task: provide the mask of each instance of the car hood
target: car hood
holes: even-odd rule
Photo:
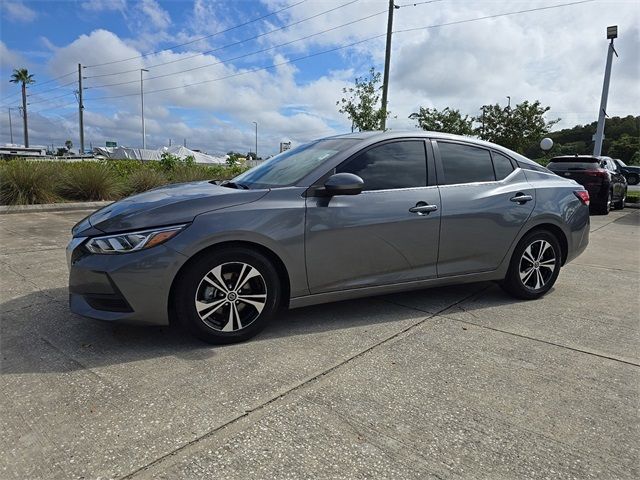
[[[206,181],[170,185],[155,189],[117,201],[95,212],[77,224],[73,229],[73,236],[88,236],[98,234],[143,229],[153,227],[191,222],[197,215],[211,211],[256,201],[266,194],[269,190],[242,190],[219,186]]]

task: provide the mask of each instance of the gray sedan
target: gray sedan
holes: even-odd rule
[[[554,285],[562,265],[578,256],[587,247],[589,227],[589,194],[573,180],[564,179],[516,153],[496,145],[464,137],[426,132],[368,132],[320,139],[283,153],[229,181],[188,183],[163,187],[118,201],[90,215],[76,225],[68,248],[70,307],[76,313],[101,320],[161,324],[178,321],[207,342],[226,343],[247,340],[265,327],[280,307],[296,307],[449,284],[497,280],[507,293],[521,299],[537,299]]]

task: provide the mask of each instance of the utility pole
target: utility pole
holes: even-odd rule
[[[23,116],[24,140],[24,144],[27,149],[29,147],[28,130],[27,108],[27,104],[26,97],[27,99],[26,89],[26,85],[23,81],[22,86],[22,99],[23,107],[21,107],[22,112]]]
[[[595,141],[593,155],[596,156],[600,156],[602,151],[602,145],[604,137],[604,130],[609,87],[612,65],[613,54],[617,55],[614,46],[614,39],[617,38],[617,26],[609,26],[607,29],[607,39],[610,39],[606,63],[604,79],[599,113],[596,133],[594,137]]]
[[[185,137],[183,140],[183,145],[186,149],[187,144],[186,139]]]
[[[255,120],[253,123],[255,124],[255,150],[256,162],[258,158],[258,124]]]
[[[10,136],[10,143],[13,144],[13,137],[12,124],[11,111],[11,107],[8,107],[9,118]]]
[[[140,69],[140,81],[141,103],[141,108],[142,130],[142,149],[146,149],[146,133],[145,129],[144,110],[144,101],[143,78],[143,72],[147,72],[150,70],[144,69]]]
[[[394,0],[389,0],[389,4],[388,19],[386,40],[385,63],[383,79],[382,108],[381,130],[386,130],[387,106],[390,61],[392,33],[393,27],[393,19],[394,9],[400,8],[394,5]]]
[[[80,145],[80,156],[84,155],[84,136],[83,115],[83,111],[84,107],[83,102],[83,97],[82,74],[82,67],[80,63],[78,65],[78,92],[79,114],[79,123]]]

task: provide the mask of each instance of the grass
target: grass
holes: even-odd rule
[[[631,203],[640,203],[640,192],[627,192],[627,195],[626,202]]]
[[[142,162],[135,160],[116,160],[73,162],[53,161],[31,161],[15,159],[0,162],[0,204],[8,205],[50,203],[58,201],[72,201],[115,200],[167,184],[203,180],[220,180],[232,178],[247,169],[243,167],[229,167],[225,165],[206,165],[177,163],[169,168],[156,161]]]

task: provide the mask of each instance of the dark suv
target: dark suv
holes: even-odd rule
[[[640,181],[640,166],[630,166],[626,165],[623,161],[618,159],[614,159],[615,164],[616,164],[620,171],[625,177],[629,185],[637,185]]]
[[[581,155],[573,156],[562,156],[552,158],[547,168],[562,177],[572,179],[584,186],[588,190],[590,197],[590,205],[593,213],[608,214],[611,208],[622,209],[626,198],[627,188],[627,181],[614,161],[609,157]]]

